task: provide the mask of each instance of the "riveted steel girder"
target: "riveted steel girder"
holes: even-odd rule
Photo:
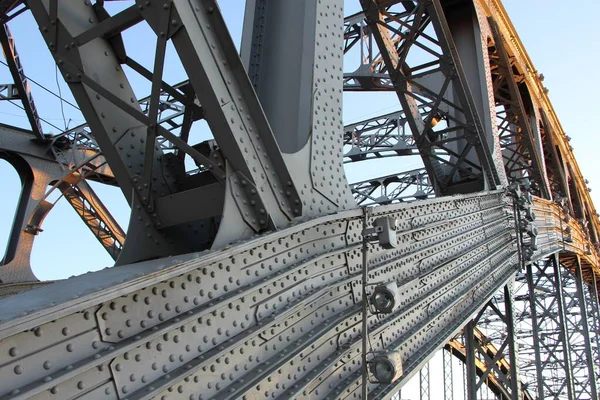
[[[139,13],[133,12],[134,6],[115,17],[108,18],[100,2],[92,8],[91,3],[67,3],[53,1],[32,1],[28,4],[41,30],[44,39],[53,55],[87,122],[92,129],[94,137],[132,209],[128,234],[130,239],[121,253],[120,262],[133,261],[173,252],[173,246],[191,250],[190,239],[174,240],[172,236],[158,229],[154,215],[154,198],[169,195],[176,186],[174,175],[162,172],[162,152],[159,148],[153,154],[152,160],[146,159],[146,143],[155,143],[152,137],[148,138],[148,126],[153,123],[143,114],[121,65],[124,59],[120,30],[140,20]],[[106,29],[117,30],[110,38],[105,38]],[[153,176],[149,177],[145,171],[152,171]],[[201,247],[202,239],[195,241]],[[123,24],[122,17],[126,17],[127,23]],[[158,129],[167,136],[166,130]]]
[[[361,214],[353,211],[313,220],[221,251],[142,263],[88,274],[1,301],[0,346],[5,347],[0,368],[14,379],[2,380],[2,394],[12,398],[67,392],[70,397],[93,396],[144,398],[170,394],[224,398],[270,394],[284,398],[302,398],[332,394],[344,398],[353,395],[360,381],[361,261]],[[378,207],[368,220],[368,225],[381,216],[397,218],[398,248],[386,251],[376,243],[369,250],[369,281],[394,281],[403,287],[400,308],[388,316],[368,316],[371,350],[396,349],[403,354],[405,377],[391,385],[368,384],[374,399],[394,390],[423,365],[429,357],[460,329],[465,319],[479,311],[481,298],[488,298],[514,274],[518,259],[513,240],[510,204],[501,192],[480,195],[429,200],[411,205]]]
[[[342,162],[343,146],[342,106],[343,12],[343,0],[320,1],[312,0],[301,2],[290,0],[273,1],[253,0],[246,2],[246,6],[241,49],[241,56],[255,90],[286,162],[294,173],[294,179],[302,189],[305,216],[318,215],[355,208],[356,204],[349,189]],[[301,51],[289,51],[291,47]],[[295,78],[289,79],[291,73]]]

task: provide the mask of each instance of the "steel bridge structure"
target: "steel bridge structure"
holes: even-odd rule
[[[453,399],[457,365],[463,366],[465,399],[597,399],[600,374],[599,240],[600,222],[573,152],[539,76],[499,0],[356,0],[361,12],[346,16],[343,0],[246,0],[241,49],[235,47],[216,0],[130,0],[113,13],[109,0],[0,0],[0,40],[13,81],[0,86],[0,98],[21,104],[31,129],[0,125],[0,156],[17,170],[23,185],[0,275],[0,399],[396,399],[412,376],[420,378],[420,399],[431,399],[432,359],[442,350],[444,399]],[[40,282],[30,268],[32,245],[53,205],[48,197],[54,192],[62,195],[116,263],[113,267],[53,282]],[[8,23],[31,14],[31,31],[42,36],[87,123],[52,136],[45,133]],[[388,92],[399,100],[398,110],[343,126],[343,92]],[[92,182],[119,187],[131,208],[129,226],[122,228],[91,187]],[[151,66],[128,54],[127,31],[141,25],[148,27]],[[345,167],[385,158],[395,169],[362,181],[347,180]],[[188,78],[176,84],[168,74],[168,56],[175,58]],[[213,138],[195,143],[192,131],[203,120]],[[136,96],[133,81],[146,80],[150,95]]]

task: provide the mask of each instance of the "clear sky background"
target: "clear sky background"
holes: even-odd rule
[[[600,208],[600,165],[598,127],[595,117],[600,111],[598,67],[600,63],[600,25],[597,18],[600,13],[600,0],[580,0],[576,2],[553,0],[505,0],[504,4],[535,66],[546,78],[544,83],[565,131],[570,135],[577,159],[585,178],[589,179],[595,204]],[[32,258],[33,271],[43,280],[64,278],[111,265],[112,261],[64,199],[59,201],[44,222],[44,231],[37,237]],[[25,13],[10,24],[27,75],[58,94],[55,65],[29,13]],[[83,122],[82,114],[66,104],[61,112],[59,100],[32,83],[32,89],[40,116],[45,119],[44,128],[47,133],[59,133],[66,125],[73,127]],[[396,110],[400,107],[394,94],[361,94],[345,95],[344,104],[344,120],[348,123]],[[20,184],[14,169],[0,159],[0,173],[4,181],[0,193],[0,248],[4,246],[11,226],[14,209],[20,190]],[[147,28],[138,25],[125,35],[127,49],[130,56],[148,66],[152,64],[154,41],[148,41]],[[128,207],[119,189],[94,185],[102,199],[125,229],[128,221]],[[409,168],[395,160],[378,164],[360,165],[360,174],[356,165],[349,167],[349,177],[352,182]],[[221,0],[220,5],[235,42],[239,45],[243,16],[244,0]],[[0,122],[24,127],[28,126],[24,114],[19,108],[5,102],[0,102]],[[186,78],[181,67],[171,56],[166,72],[167,82],[174,84]],[[149,93],[149,84],[138,78],[131,77],[138,98]],[[11,83],[11,78],[7,68],[0,64],[0,83]],[[357,12],[358,0],[346,0],[346,14]],[[72,101],[68,87],[59,75],[58,80],[64,97]],[[197,138],[204,137],[207,132],[199,127],[195,132]],[[110,4],[112,11],[124,6],[120,4]]]

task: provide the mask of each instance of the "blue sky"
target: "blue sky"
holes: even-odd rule
[[[599,47],[600,30],[596,17],[600,12],[600,2],[591,0],[577,1],[577,15],[572,9],[566,10],[564,1],[552,0],[505,0],[504,4],[535,66],[546,78],[544,83],[550,90],[549,95],[565,130],[573,139],[572,143],[581,169],[593,188],[592,197],[600,201],[600,179],[595,172],[600,168],[600,158],[597,154],[598,134],[594,117],[600,105],[596,92],[600,87],[600,79],[595,69],[600,64]],[[33,269],[40,279],[58,279],[111,265],[111,260],[65,201],[60,199],[43,224],[44,231],[37,237],[32,258]],[[33,23],[31,16],[27,12],[10,24],[26,73],[32,78],[57,93],[57,87],[54,63],[36,28],[32,29]],[[346,96],[344,106],[344,120],[350,122],[396,110],[400,107],[394,94],[363,94]],[[0,199],[0,242],[3,246],[12,221],[12,215],[19,190],[19,183],[15,172],[4,162],[0,160],[0,170],[5,182]],[[145,27],[141,25],[128,32],[125,38],[129,55],[151,66],[154,42],[146,43]],[[33,92],[40,115],[59,128],[64,128],[59,101],[33,84]],[[126,229],[129,210],[119,189],[95,186],[102,199]],[[220,4],[234,40],[240,42],[244,0],[221,0]],[[21,110],[5,102],[0,102],[0,122],[27,127],[27,122]],[[375,175],[393,172],[398,169],[397,164],[388,162],[380,165],[361,166],[362,174]],[[185,78],[182,68],[174,58],[170,56],[166,74],[168,82],[175,83]],[[71,127],[83,122],[81,114],[70,106],[64,105],[65,121]],[[149,90],[149,85],[141,79],[132,78],[138,96],[143,97]],[[358,10],[358,0],[346,0],[346,15]],[[11,78],[6,67],[0,65],[0,82],[10,82]],[[59,76],[63,97],[72,99],[67,87]],[[358,180],[356,166],[348,174],[352,181]],[[57,133],[59,129],[43,124],[46,132]],[[120,3],[111,5],[114,9],[124,6]],[[204,135],[204,130],[198,129],[197,135]]]

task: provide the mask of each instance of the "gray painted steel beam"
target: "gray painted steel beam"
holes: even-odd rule
[[[476,359],[476,355],[474,335],[474,330],[475,324],[473,321],[469,321],[463,330],[464,338],[464,343],[466,350],[466,359],[465,390],[466,394],[465,398],[468,400],[477,400],[478,396],[477,395],[478,390],[477,383],[477,372],[475,363]]]
[[[509,400],[518,400],[529,396],[522,391],[520,378],[518,374],[518,352],[516,340],[514,333],[514,322],[512,312],[512,281],[502,288],[465,328],[464,333],[464,345],[466,349],[467,377],[468,386],[467,390],[469,398],[477,399],[482,397],[483,393],[489,390],[499,398]]]
[[[360,205],[371,205],[376,204],[383,205],[390,204],[394,202],[403,202],[428,199],[435,197],[434,188],[425,169],[421,168],[400,173],[366,180],[350,184],[350,188],[355,197],[356,202]]]
[[[2,394],[14,399],[36,394],[69,393],[71,398],[108,393],[109,397],[144,398],[173,392],[180,396],[201,395],[219,398],[271,394],[287,399],[329,393],[344,397],[352,395],[360,378],[360,303],[360,269],[361,215],[355,211],[317,219],[217,252],[149,262],[87,274],[0,301],[0,345],[8,346],[0,364],[13,379],[2,381]],[[501,192],[442,200],[430,200],[409,206],[377,207],[368,224],[383,215],[397,218],[398,248],[388,251],[375,244],[370,249],[369,281],[396,281],[404,287],[400,309],[387,317],[371,316],[368,320],[371,343],[378,348],[396,349],[403,354],[405,373],[402,382],[419,370],[429,357],[460,329],[463,319],[478,311],[480,298],[488,298],[514,274],[517,259],[511,236],[510,207]],[[398,388],[398,381],[390,386],[368,385],[375,399]]]
[[[532,330],[531,337],[535,362],[521,364],[521,369],[536,383],[528,388],[532,391],[536,390],[539,399],[565,397],[572,400],[575,390],[573,383],[569,347],[566,329],[566,324],[564,312],[562,286],[560,266],[554,254],[546,258],[535,262],[527,267],[528,295],[524,298],[529,301],[528,313],[522,317],[526,322],[530,321]]]
[[[430,400],[430,372],[429,363],[426,363],[419,372],[420,393],[419,400]]]
[[[272,1],[257,0],[247,2],[246,6],[241,51],[241,56],[253,87],[264,110],[278,145],[290,170],[294,173],[294,180],[303,189],[304,215],[313,216],[355,208],[356,204],[348,187],[342,162],[343,146],[342,105],[342,79],[343,39],[342,35],[344,20],[342,0],[296,2],[292,0]],[[299,51],[290,51],[290,44]],[[289,79],[291,73],[295,78]]]
[[[160,171],[161,151],[157,151],[153,160],[156,180],[148,182],[144,176],[145,158],[144,153],[147,137],[147,125],[128,80],[120,66],[118,41],[97,38],[80,46],[73,39],[97,25],[103,16],[97,16],[97,10],[88,3],[69,3],[50,1],[30,1],[28,4],[41,30],[43,37],[56,61],[99,145],[132,209],[128,231],[129,239],[121,254],[120,261],[125,263],[172,252],[171,240],[175,246],[186,248],[185,241],[175,241],[163,232],[159,232],[151,214],[152,206],[150,197],[144,190],[151,187],[153,198],[169,194],[176,182]]]

